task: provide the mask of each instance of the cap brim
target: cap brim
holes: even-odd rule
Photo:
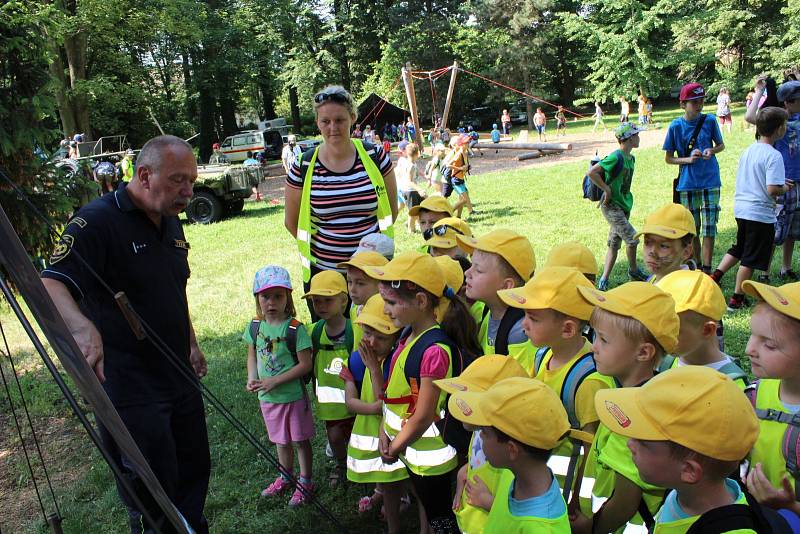
[[[384,319],[368,314],[362,312],[354,321],[356,324],[368,326],[383,334],[390,335],[397,332],[401,329],[393,324],[389,320],[388,322]]]
[[[339,269],[345,269],[348,267],[353,267],[363,271],[368,267],[372,266],[360,264],[351,260],[348,261],[339,263],[336,267]]]
[[[655,235],[669,239],[680,239],[691,232],[678,230],[674,228],[668,227],[661,225],[644,225],[642,229],[635,236],[636,239],[646,234],[651,235]]]
[[[543,309],[548,307],[537,300],[535,295],[529,296],[522,293],[522,288],[511,288],[497,291],[497,295],[504,303],[513,308],[526,309]]]
[[[613,432],[620,435],[641,440],[660,441],[668,441],[669,437],[652,424],[639,404],[638,399],[641,389],[630,387],[628,388],[604,389],[597,392],[595,398],[595,406],[600,422]]]
[[[579,286],[577,289],[586,301],[595,306],[616,314],[626,316],[630,316],[630,312],[627,307],[613,298],[608,299],[608,293],[604,292],[592,287],[583,287]]]
[[[452,378],[434,380],[433,383],[447,393],[452,394],[466,392],[482,392],[486,389],[481,388],[470,381],[466,380],[462,377],[458,377]]]
[[[302,296],[302,298],[307,298],[313,296],[320,296],[329,297],[341,294],[346,292],[330,289],[318,289],[309,291]]]
[[[272,285],[267,285],[262,287],[255,291],[254,290],[254,295],[262,292],[272,288],[279,287],[284,288],[290,291],[292,291],[292,287],[290,285],[278,284],[270,284]]]
[[[782,291],[780,287],[775,287],[762,283],[748,280],[743,283],[742,289],[747,294],[761,299],[778,312],[793,318],[800,319],[800,304],[793,300],[793,298]]]
[[[457,244],[463,250],[469,254],[473,254],[475,249],[477,249],[478,239],[473,237],[461,235],[456,235],[455,237]]]
[[[453,248],[458,246],[459,244],[456,239],[449,238],[442,236],[437,236],[435,235],[426,241],[425,240],[425,245],[438,248],[443,248],[448,249]],[[472,252],[466,251],[470,254]]]
[[[460,421],[476,426],[492,426],[491,420],[488,416],[480,407],[480,401],[485,392],[478,392],[460,391],[453,393],[448,401],[448,409],[453,416]]]

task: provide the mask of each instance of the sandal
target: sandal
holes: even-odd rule
[[[341,466],[337,465],[332,468],[329,474],[328,480],[330,488],[337,488],[343,481],[345,474],[345,469]]]
[[[358,503],[358,510],[360,514],[366,513],[367,511],[371,511],[375,505],[381,502],[383,498],[383,493],[376,488],[371,496],[365,496],[360,499]]]

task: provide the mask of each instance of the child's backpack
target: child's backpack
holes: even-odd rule
[[[279,337],[275,339],[265,338],[269,348],[274,343],[285,342],[296,366],[299,362],[296,345],[297,339],[297,328],[303,324],[295,318],[291,318],[285,338]],[[254,345],[258,337],[261,319],[253,319],[250,324],[250,331],[251,339],[253,339]],[[303,382],[308,385],[314,373],[310,372],[303,376]]]
[[[584,176],[582,186],[583,194],[583,198],[595,202],[600,201],[603,195],[603,190],[601,189],[590,180],[588,174]],[[606,183],[609,183],[618,177],[622,173],[624,166],[624,159],[620,150],[615,151],[619,152],[617,160],[611,172],[610,180]],[[590,169],[600,161],[600,159],[596,153],[590,162]]]
[[[796,500],[800,500],[800,414],[794,414],[775,409],[757,409],[757,398],[760,381],[756,381],[745,389],[745,393],[753,406],[758,419],[766,421],[773,421],[787,425],[781,446],[781,450],[786,462],[786,469],[794,479]]]
[[[718,369],[717,371],[728,376],[733,380],[744,379],[746,385],[749,381],[747,375],[740,367],[733,362],[729,361]],[[672,355],[665,355],[662,359],[657,369],[659,373],[664,372],[672,368],[675,364],[676,357]]]
[[[452,377],[458,376],[472,362],[463,356],[460,350],[444,332],[441,328],[431,328],[419,337],[410,350],[406,360],[404,371],[411,388],[411,399],[409,403],[408,413],[413,415],[421,383],[420,370],[423,353],[433,344],[441,343],[450,349],[452,370]],[[445,442],[461,454],[465,453],[468,449],[472,433],[467,431],[461,422],[451,415],[448,407],[449,393],[445,400],[445,415],[441,418],[437,416],[435,423]]]
[[[557,392],[566,410],[571,427],[575,429],[580,429],[580,423],[577,416],[576,403],[575,405],[577,391],[580,386],[587,377],[596,372],[596,365],[594,359],[593,352],[589,351],[581,356],[573,363],[567,371],[565,378],[562,384],[561,391]],[[536,352],[534,359],[534,376],[538,375],[546,355],[551,349],[545,346],[539,348]]]
[[[504,314],[499,324],[494,343],[494,354],[509,356],[508,340],[511,330],[515,324],[524,318],[525,314],[524,309],[509,307]],[[483,309],[479,328],[482,324],[491,311],[487,305]]]
[[[748,504],[733,504],[713,509],[701,515],[687,530],[685,534],[722,534],[728,532],[737,532],[747,529],[752,530],[759,534],[791,534],[793,530],[783,515],[765,506],[760,505],[752,495],[742,488]]]
[[[314,355],[320,350],[335,350],[335,346],[331,344],[322,344],[321,341],[322,332],[326,324],[326,320],[319,320],[314,326],[311,333],[311,338],[313,346]],[[351,322],[347,319],[345,326],[345,343],[349,354],[353,352],[354,348],[354,336]]]

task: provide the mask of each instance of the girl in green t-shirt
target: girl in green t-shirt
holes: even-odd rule
[[[316,487],[312,480],[312,450],[310,440],[314,435],[314,423],[303,379],[312,369],[311,341],[304,326],[294,319],[296,312],[291,296],[292,288],[288,272],[283,267],[267,266],[256,272],[253,289],[256,302],[256,317],[242,335],[248,346],[246,390],[257,393],[270,441],[276,444],[282,473],[260,493],[264,497],[278,495],[291,488],[292,484],[285,474],[294,472],[294,453],[296,448],[300,469],[298,484],[289,501],[290,508],[304,504]]]

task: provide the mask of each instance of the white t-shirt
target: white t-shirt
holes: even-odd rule
[[[785,182],[785,172],[782,158],[779,152],[767,143],[756,142],[752,144],[744,151],[740,157],[736,180],[736,189],[734,199],[734,214],[736,218],[766,223],[775,223],[777,219],[775,213],[775,199],[769,195],[767,189],[767,185],[783,186]]]
[[[416,170],[415,166],[408,157],[400,156],[395,163],[395,174],[397,187],[397,191],[404,192],[411,190],[411,180],[416,177]],[[412,171],[414,175],[412,178]]]

